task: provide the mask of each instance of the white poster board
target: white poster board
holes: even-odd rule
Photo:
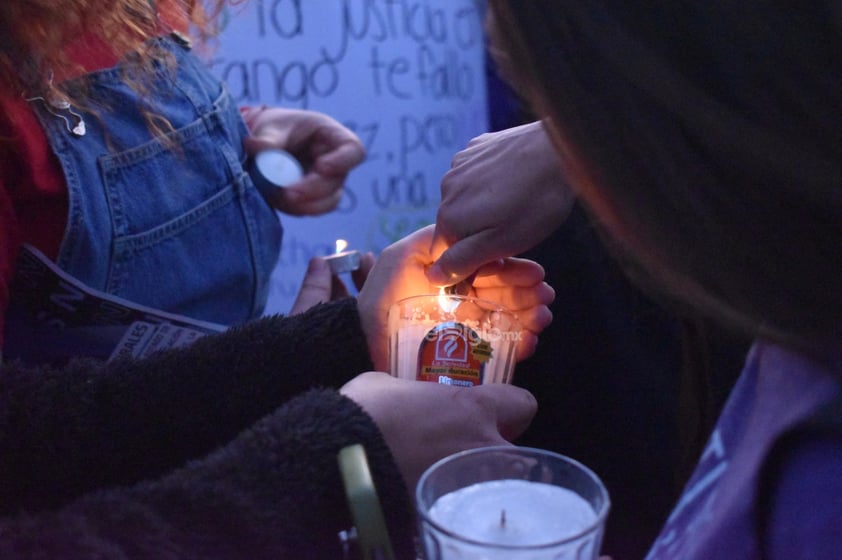
[[[355,131],[366,146],[367,158],[349,177],[344,198],[336,212],[318,217],[298,218],[281,216],[285,231],[283,245],[267,312],[288,312],[311,256],[333,253],[336,238],[349,240],[349,249],[378,252],[404,235],[434,221],[441,176],[449,169],[451,158],[475,136],[487,130],[487,109],[481,0],[250,0],[244,7],[228,8],[218,47],[210,63],[213,72],[224,80],[240,105],[266,104],[324,111]]]

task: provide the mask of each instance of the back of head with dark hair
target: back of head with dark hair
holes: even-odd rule
[[[832,2],[704,2],[688,0],[557,2],[550,0],[492,0],[498,40],[514,60],[514,73],[540,114],[550,117],[553,137],[570,180],[595,218],[646,281],[712,315],[758,334],[798,343],[817,333],[838,332],[842,317],[842,15]]]

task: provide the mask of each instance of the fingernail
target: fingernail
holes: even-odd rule
[[[438,264],[434,264],[426,269],[426,275],[429,282],[436,287],[444,287],[452,285],[458,281],[458,277],[451,273],[447,273],[441,269],[441,268]]]
[[[311,272],[318,272],[327,268],[328,264],[325,259],[319,256],[315,256],[310,259],[308,267]]]

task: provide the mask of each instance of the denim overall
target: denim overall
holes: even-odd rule
[[[266,302],[269,277],[279,255],[282,231],[278,216],[262,197],[246,171],[242,139],[248,132],[234,102],[218,79],[212,76],[184,42],[168,37],[155,40],[175,58],[176,65],[157,64],[153,82],[141,95],[126,84],[119,66],[85,75],[85,87],[94,110],[85,112],[74,106],[73,110],[83,115],[86,132],[81,137],[72,133],[67,120],[48,110],[45,103],[32,103],[65,173],[69,195],[68,223],[57,260],[58,266],[91,287],[155,308],[229,326],[260,315]],[[167,118],[165,142],[153,137],[142,110]]]

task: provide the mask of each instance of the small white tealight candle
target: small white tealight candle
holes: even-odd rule
[[[565,488],[545,483],[513,479],[479,482],[444,495],[437,499],[428,512],[430,519],[450,532],[474,543],[448,539],[443,547],[444,559],[449,557],[447,551],[457,558],[505,558],[509,560],[524,557],[534,560],[564,558],[569,544],[560,541],[573,537],[594,526],[597,516],[590,504],[576,493]],[[519,556],[516,547],[535,547],[560,543],[540,549],[522,550],[527,556]],[[487,545],[480,547],[476,543]]]
[[[278,149],[266,149],[257,153],[254,159],[255,177],[259,187],[267,189],[276,188],[284,188],[300,180],[304,173],[303,168],[296,158],[286,151]]]
[[[329,264],[333,275],[337,275],[342,273],[351,272],[358,269],[361,265],[361,255],[359,251],[345,251],[349,243],[343,239],[337,239],[335,243],[335,253],[324,258]]]

